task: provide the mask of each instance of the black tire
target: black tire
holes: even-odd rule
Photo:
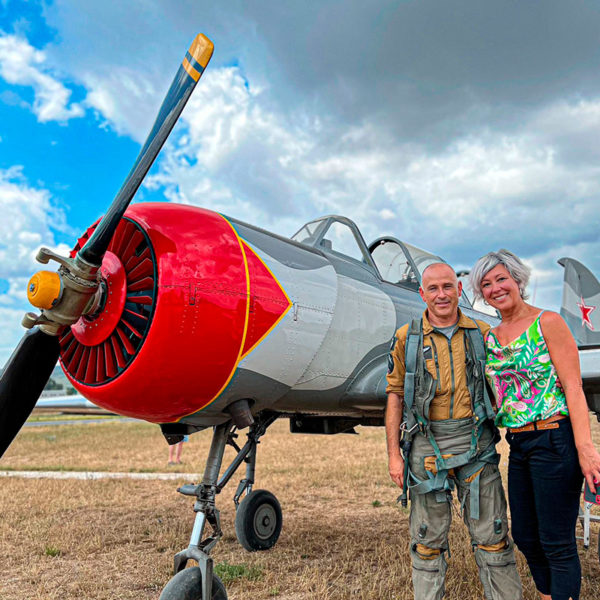
[[[201,585],[202,581],[201,572],[199,567],[192,567],[184,569],[178,573],[168,582],[160,596],[159,600],[202,600],[202,589]],[[227,594],[224,585],[218,576],[213,574],[211,600],[227,600]]]
[[[282,514],[281,507],[276,497],[271,493],[265,490],[254,490],[243,499],[237,510],[235,522],[235,530],[238,541],[247,551],[260,551],[272,548],[278,540],[282,527]]]

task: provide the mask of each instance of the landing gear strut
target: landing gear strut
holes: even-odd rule
[[[229,481],[242,462],[246,461],[246,477],[240,481],[234,499],[238,512],[236,516],[236,533],[242,546],[250,551],[271,548],[279,536],[282,524],[281,509],[275,496],[263,490],[252,491],[255,471],[256,449],[259,439],[279,415],[271,413],[258,415],[256,421],[249,429],[247,442],[240,450],[235,441],[234,425],[229,421],[214,428],[213,437],[201,484],[186,484],[177,490],[182,494],[196,497],[194,508],[196,517],[190,540],[189,546],[174,557],[174,576],[164,588],[159,600],[227,600],[227,594],[221,581],[213,572],[213,561],[209,554],[223,534],[220,524],[220,514],[215,504],[215,497]],[[219,481],[218,476],[227,443],[237,450],[237,455]],[[207,522],[211,527],[213,533],[203,539],[204,531]],[[198,567],[185,568],[189,559],[198,562]],[[245,493],[244,499],[240,502],[240,497]]]

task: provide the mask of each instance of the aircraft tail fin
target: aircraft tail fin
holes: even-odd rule
[[[557,262],[564,267],[563,297],[560,313],[565,320],[576,340],[578,346],[600,346],[600,284],[592,272],[580,262],[571,258],[562,258]]]

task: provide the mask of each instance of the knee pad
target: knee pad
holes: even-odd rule
[[[438,548],[431,548],[422,544],[418,543],[414,547],[414,551],[418,557],[424,560],[433,560],[439,556],[442,552],[442,550]]]
[[[503,540],[494,544],[486,545],[480,544],[476,544],[474,549],[478,549],[490,553],[497,553],[502,552],[508,548],[510,544],[508,538],[504,538]]]
[[[418,544],[411,545],[412,575],[413,585],[415,592],[415,597],[439,600],[444,596],[444,586],[447,564],[444,554],[444,550],[431,548]]]
[[[513,545],[507,537],[497,543],[489,545],[474,545],[473,549],[476,561],[480,568],[495,567],[499,567],[515,563],[515,561]]]
[[[517,573],[513,545],[507,537],[499,542],[491,545],[474,545],[473,549],[477,565],[479,569],[480,579],[484,589],[484,595],[487,600],[522,600],[522,591],[520,579]]]
[[[436,549],[425,546],[421,544],[412,544],[410,551],[413,569],[431,573],[438,573],[443,580],[446,572],[447,566],[444,549]]]

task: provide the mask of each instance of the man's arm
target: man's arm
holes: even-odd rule
[[[399,487],[403,487],[404,473],[404,462],[400,450],[400,427],[403,415],[403,400],[397,393],[391,392],[388,395],[385,420],[389,468],[389,472],[392,479]]]

